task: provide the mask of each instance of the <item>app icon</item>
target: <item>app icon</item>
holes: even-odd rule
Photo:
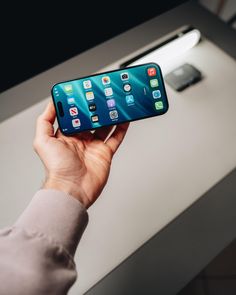
[[[103,78],[102,76],[102,81],[103,85],[104,85],[110,84],[110,77],[108,76],[104,76]]]
[[[109,88],[105,88],[104,91],[104,92],[106,96],[110,96],[113,95],[113,91],[111,87],[107,87]]]
[[[150,86],[153,87],[158,87],[158,80],[156,79],[151,79],[150,82]]]
[[[72,87],[72,85],[70,84],[66,84],[68,85],[64,85],[64,89],[67,94],[69,94],[73,92]]]
[[[156,68],[152,67],[153,68],[148,68],[148,76],[155,76],[156,74]]]
[[[91,117],[91,121],[94,123],[99,121],[99,119],[98,115],[94,115],[92,116]]]
[[[155,106],[156,110],[160,110],[163,109],[163,102],[161,101],[157,101],[156,103],[155,101]]]
[[[73,116],[78,115],[78,109],[75,107],[73,107],[69,109],[70,115]]]
[[[160,90],[154,90],[152,93],[154,99],[160,98],[161,97],[161,93]]]
[[[115,110],[112,111],[111,112],[110,110],[109,115],[111,119],[115,119],[118,118],[118,112]]]
[[[124,84],[123,89],[124,87],[124,91],[128,92],[131,91],[131,85],[127,83],[128,84]]]
[[[96,104],[89,104],[89,111],[93,111],[92,112],[96,110]]]
[[[127,94],[126,99],[127,104],[133,104],[134,102],[134,96],[132,95],[128,95]]]
[[[73,127],[79,127],[81,124],[80,120],[77,118],[78,119],[73,119],[72,122]]]
[[[88,89],[92,87],[91,80],[85,80],[84,82],[83,80],[83,85],[84,89]]]
[[[89,100],[93,100],[94,98],[94,93],[92,91],[88,91],[87,93],[86,91],[86,99]]]
[[[107,101],[107,106],[110,108],[115,107],[115,100],[114,99],[110,99],[108,100]]]
[[[126,72],[122,73],[120,75],[122,81],[130,79],[129,78],[129,74]]]
[[[75,103],[75,99],[72,97],[68,98],[67,99],[68,104],[74,104]]]

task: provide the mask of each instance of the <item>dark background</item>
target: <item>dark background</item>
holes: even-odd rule
[[[0,65],[1,73],[0,92],[5,90],[82,52],[129,29],[174,7],[181,3],[186,2],[185,0],[133,1],[135,5],[126,1],[114,1],[77,1],[73,3],[66,1],[52,5],[52,2],[45,3],[33,1],[29,3],[8,1],[6,5],[1,4],[1,58]]]

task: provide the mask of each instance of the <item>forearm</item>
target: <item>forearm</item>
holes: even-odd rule
[[[40,190],[34,197],[29,205],[12,228],[6,229],[0,232],[0,294],[66,294],[70,287],[74,282],[76,278],[76,270],[73,258],[77,245],[88,222],[88,215],[83,205],[78,201],[62,192],[53,190]]]

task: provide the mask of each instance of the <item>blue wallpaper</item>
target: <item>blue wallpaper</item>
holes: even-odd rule
[[[112,125],[120,123],[163,114],[168,110],[168,103],[160,68],[157,64],[152,63],[123,69],[121,70],[104,73],[56,84],[52,89],[52,94],[57,113],[57,118],[61,131],[65,134],[72,134],[87,130],[95,129],[105,125]],[[63,114],[60,114],[58,102],[62,102]]]

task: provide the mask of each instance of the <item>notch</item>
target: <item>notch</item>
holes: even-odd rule
[[[62,103],[63,102],[59,101],[58,100],[57,105],[59,113],[59,114],[62,118],[64,116],[64,112]]]

